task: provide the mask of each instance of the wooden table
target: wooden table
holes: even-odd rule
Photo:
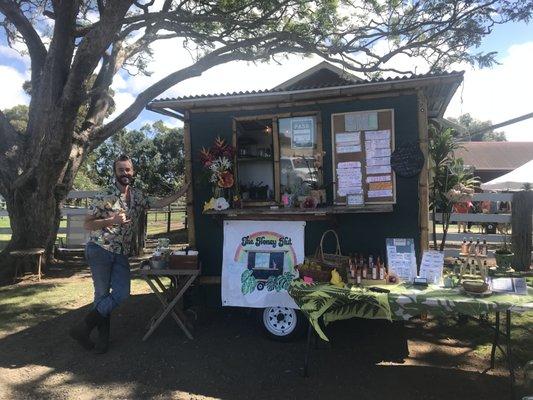
[[[45,248],[30,248],[24,249],[14,250],[10,252],[10,255],[17,258],[22,258],[26,257],[37,256],[37,269],[38,281],[41,281],[42,271],[42,257],[45,252]],[[15,282],[18,275],[18,270],[19,264],[17,261],[15,271],[14,280]]]
[[[140,274],[154,292],[161,303],[161,308],[151,319],[149,328],[142,340],[146,341],[163,321],[166,316],[170,314],[176,323],[189,339],[194,339],[186,316],[176,305],[196,278],[200,273],[200,268],[197,269],[143,269],[139,270]],[[168,287],[163,284],[160,277],[168,277],[171,283]]]

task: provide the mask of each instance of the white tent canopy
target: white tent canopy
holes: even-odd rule
[[[482,190],[493,190],[497,191],[510,190],[522,190],[525,183],[530,183],[533,187],[533,160],[531,160],[512,171],[506,174],[481,185]]]

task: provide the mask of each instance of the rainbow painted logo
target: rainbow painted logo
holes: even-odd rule
[[[241,244],[237,247],[234,258],[234,261],[240,263],[247,263],[247,252],[253,250],[260,250],[265,252],[272,251],[286,251],[285,260],[285,266],[292,270],[297,263],[296,254],[292,245],[292,239],[288,237],[275,232],[267,231],[262,231],[258,232],[255,232],[247,236],[242,237]]]

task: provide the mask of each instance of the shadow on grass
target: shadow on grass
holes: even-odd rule
[[[206,396],[224,399],[370,399],[381,398],[410,399],[435,399],[468,398],[501,399],[508,395],[506,378],[446,368],[375,364],[399,356],[404,335],[413,333],[397,326],[390,332],[386,323],[368,324],[359,320],[340,321],[327,328],[332,346],[311,351],[310,378],[301,377],[305,348],[305,340],[289,343],[277,343],[264,338],[253,323],[254,317],[242,309],[200,309],[195,341],[187,340],[172,321],[167,319],[147,342],[141,341],[147,323],[159,306],[153,295],[136,295],[118,310],[112,321],[112,347],[107,355],[98,356],[82,350],[67,337],[67,328],[84,316],[88,307],[53,317],[30,328],[1,339],[0,369],[12,376],[20,369],[24,369],[24,378],[8,382],[12,397],[33,399],[39,398],[76,397],[81,389],[84,396],[133,398],[172,397]],[[32,370],[36,365],[42,368]]]

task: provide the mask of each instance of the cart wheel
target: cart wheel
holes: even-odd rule
[[[268,308],[258,310],[258,321],[264,333],[271,339],[284,342],[292,341],[302,336],[305,331],[306,323],[305,317],[303,315],[300,311],[286,307],[266,307]]]
[[[265,285],[263,282],[258,282],[257,285],[257,289],[260,291],[264,289]]]

